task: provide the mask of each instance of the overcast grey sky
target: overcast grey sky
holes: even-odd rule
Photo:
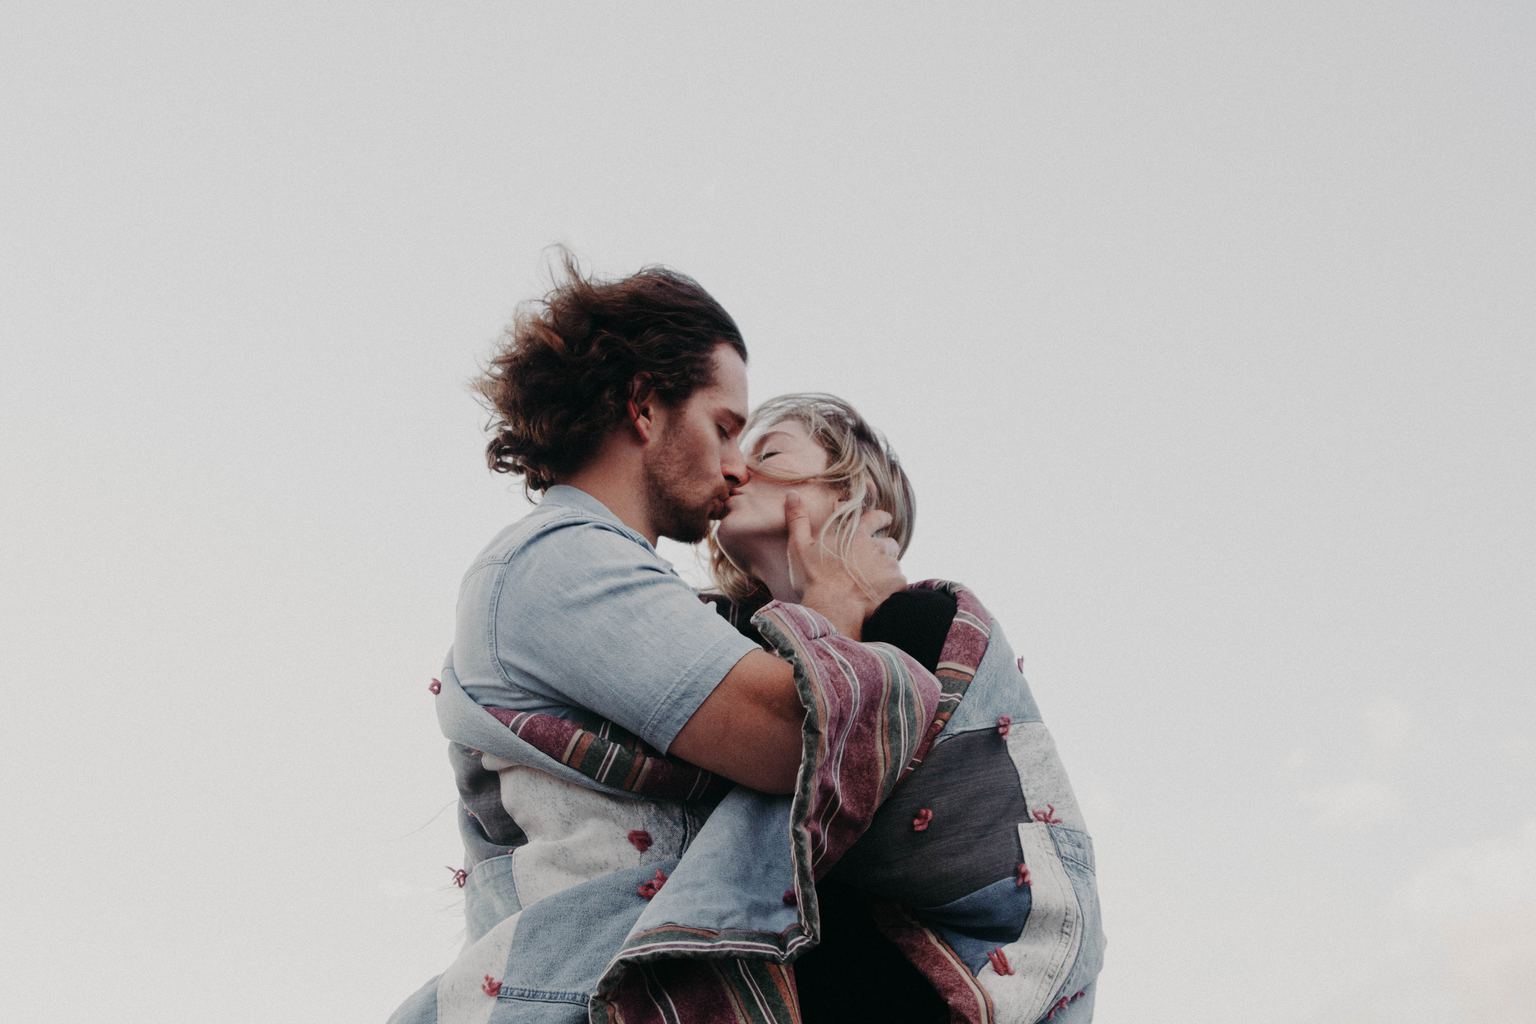
[[[34,1021],[376,1021],[452,958],[461,939],[451,781],[425,687],[448,645],[457,577],[491,534],[524,507],[518,487],[483,470],[480,413],[464,387],[518,301],[542,292],[552,242],[612,275],[660,261],[695,275],[735,314],[751,345],[753,398],[813,388],[847,395],[887,432],[917,483],[920,516],[908,576],[964,580],[999,617],[1020,652],[1097,836],[1109,947],[1098,1018],[1102,1022],[1498,1022],[1528,1020],[1536,998],[1536,493],[1535,8],[1523,3],[797,4],[135,4],[10,3],[0,33],[2,372],[0,379],[0,680],[5,696],[1,1018]],[[691,552],[666,549],[697,580]]]

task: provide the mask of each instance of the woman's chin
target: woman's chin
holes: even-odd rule
[[[739,524],[732,524],[729,513],[717,523],[714,533],[714,540],[724,553],[733,559],[737,559],[742,552],[741,542],[744,538],[738,528]]]
[[[776,531],[765,528],[762,523],[754,524],[750,515],[742,511],[729,512],[718,522],[715,534],[715,541],[724,552],[739,564],[749,559],[751,552],[767,543],[776,542],[781,545],[787,543],[787,532],[781,523]]]

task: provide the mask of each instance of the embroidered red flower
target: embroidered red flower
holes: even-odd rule
[[[435,678],[430,681],[428,688],[431,693],[435,695],[440,694],[442,686],[441,682]]]
[[[644,853],[654,844],[651,836],[647,830],[637,829],[629,832],[627,836],[628,840],[639,852]]]
[[[1048,824],[1060,824],[1062,820],[1055,816],[1054,805],[1048,803],[1046,809],[1042,811],[1037,809],[1032,812],[1032,816],[1036,821]]]
[[[997,730],[998,734],[1005,737],[1009,735],[1012,722],[1011,716],[1003,715],[997,719]]]
[[[1021,861],[1017,866],[1015,879],[1016,883],[1016,887],[1022,887],[1031,884],[1031,874],[1028,865]]]
[[[920,808],[912,822],[912,829],[916,832],[922,832],[927,830],[933,818],[933,811],[928,808]]]
[[[668,877],[663,870],[657,869],[654,878],[643,883],[637,888],[637,893],[645,899],[650,900],[657,894],[664,885]]]
[[[999,975],[1011,975],[1014,973],[1002,949],[997,948],[988,953],[988,959],[995,972]]]
[[[485,975],[481,988],[484,993],[488,996],[494,997],[499,995],[503,984],[489,975]]]
[[[454,885],[461,888],[465,887],[467,880],[467,871],[463,868],[455,868],[451,866],[445,866],[453,875],[452,881]]]

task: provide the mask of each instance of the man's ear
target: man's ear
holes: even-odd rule
[[[648,375],[642,374],[636,376],[631,383],[629,396],[626,406],[627,420],[641,442],[648,442],[655,427],[654,411],[656,402],[655,393]]]

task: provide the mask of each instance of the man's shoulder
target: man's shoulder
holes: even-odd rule
[[[610,562],[639,567],[665,568],[666,564],[644,540],[628,528],[598,513],[578,507],[546,503],[538,506],[499,532],[473,560],[465,575],[473,575],[491,566],[546,567],[553,571]]]

